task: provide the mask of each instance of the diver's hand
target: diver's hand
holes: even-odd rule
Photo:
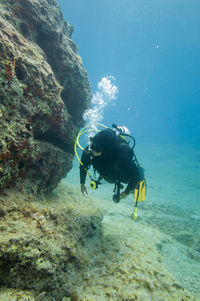
[[[81,184],[81,191],[84,196],[88,196],[87,189],[85,184]]]
[[[120,193],[120,199],[124,199],[129,195],[125,192],[126,191]]]

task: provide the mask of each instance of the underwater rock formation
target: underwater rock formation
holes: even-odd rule
[[[89,301],[93,300],[112,301],[130,301],[135,300],[140,301],[149,300],[156,301],[160,300],[173,301],[195,301],[200,300],[198,294],[196,298],[193,294],[194,290],[189,290],[194,281],[199,292],[199,278],[188,281],[188,289],[173,276],[163,265],[163,257],[157,247],[162,244],[170,243],[171,237],[139,221],[135,222],[129,218],[133,208],[127,203],[119,203],[117,207],[106,199],[93,201],[90,197],[84,198],[77,187],[70,185],[63,181],[58,186],[51,197],[42,202],[33,202],[27,194],[23,198],[13,197],[12,192],[0,198],[0,215],[2,223],[0,225],[0,300],[13,301],[19,300],[40,301]],[[169,249],[167,254],[168,258],[173,251]],[[179,269],[180,262],[173,263]],[[105,213],[103,221],[101,211]],[[101,209],[97,210],[97,204]]]
[[[73,293],[71,290],[78,280],[79,269],[87,264],[87,256],[84,247],[87,242],[95,238],[100,241],[101,235],[100,225],[102,218],[102,213],[94,204],[94,202],[88,199],[84,202],[83,197],[81,198],[80,194],[64,184],[64,190],[58,185],[58,191],[45,201],[39,202],[37,198],[35,200],[27,194],[22,195],[17,195],[10,190],[4,196],[0,196],[0,216],[1,220],[0,227],[0,300],[2,300],[2,286],[4,292],[4,286],[18,290],[22,289],[32,291],[35,296],[42,295],[42,298],[35,298],[34,300],[55,300],[62,300],[63,296],[68,296]],[[20,296],[17,292],[15,295],[20,299],[4,297],[4,300],[33,300],[28,298],[19,298]],[[5,287],[5,295],[10,293]],[[45,299],[43,295],[48,295]],[[61,197],[57,194],[60,193]]]
[[[60,180],[72,168],[73,150],[73,143],[79,127],[83,124],[83,111],[89,107],[91,95],[87,74],[82,65],[81,59],[77,52],[77,48],[71,39],[73,28],[63,18],[56,0],[24,0],[6,1],[2,0],[0,4],[1,15],[0,20],[0,150],[0,190],[16,186],[20,189],[24,188],[32,193],[36,193],[52,191],[56,187]]]

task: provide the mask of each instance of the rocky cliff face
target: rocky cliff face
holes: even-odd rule
[[[83,124],[82,114],[89,105],[91,96],[87,73],[84,69],[75,44],[71,41],[72,27],[63,18],[56,0],[24,0],[6,1],[2,0],[0,4],[0,139],[0,189],[9,188],[15,185],[19,188],[25,188],[31,193],[48,192],[55,188],[60,180],[71,169],[73,154],[73,143],[79,127]]]

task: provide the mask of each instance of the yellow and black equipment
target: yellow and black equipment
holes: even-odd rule
[[[84,150],[84,149],[80,144],[79,140],[82,135],[88,133],[96,132],[100,132],[101,131],[95,128],[92,128],[90,124],[89,124],[87,125],[81,129],[77,136],[76,141],[75,139],[74,150],[75,154],[79,162],[84,168],[88,175],[91,180],[90,183],[90,188],[94,190],[97,189],[99,184],[100,184],[99,180],[94,180],[90,174],[87,168],[85,168],[83,164],[78,155],[77,149],[77,145],[83,152]],[[98,123],[97,124],[96,122],[95,127],[97,126],[99,127],[108,128],[105,125]]]
[[[137,218],[137,207],[138,203],[143,202],[145,201],[146,195],[146,183],[145,179],[142,179],[138,184],[134,191],[134,200],[135,204],[133,213],[132,214],[132,219],[136,220]]]
[[[96,127],[102,127],[105,129],[109,127],[99,123],[96,123],[94,128],[92,128],[90,124],[87,125],[82,128],[78,134],[76,140],[75,139],[74,150],[75,154],[79,162],[84,168],[88,175],[91,180],[89,186],[90,184],[90,188],[94,190],[97,189],[99,184],[101,184],[100,181],[102,179],[101,177],[97,180],[93,179],[89,172],[87,168],[85,168],[83,164],[78,155],[77,149],[77,145],[83,152],[84,150],[85,149],[81,146],[79,141],[81,136],[87,133],[96,132],[101,132]],[[138,203],[143,202],[145,201],[146,193],[146,182],[144,176],[144,171],[143,167],[140,166],[134,153],[133,151],[134,157],[134,159],[139,169],[142,170],[142,175],[141,180],[138,184],[134,191],[134,200],[135,204],[134,209],[132,215],[132,219],[135,220],[137,219],[137,209]],[[133,142],[132,151],[135,146],[135,139],[130,135],[124,134],[124,136],[128,136],[133,139]],[[119,135],[124,139],[123,134],[123,133]],[[113,125],[113,128],[116,128],[116,125]],[[120,184],[119,182],[119,186],[120,188]]]

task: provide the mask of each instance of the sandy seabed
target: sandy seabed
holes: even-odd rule
[[[148,194],[145,202],[139,205],[137,222],[131,219],[134,204],[132,195],[118,204],[112,203],[113,186],[104,182],[96,192],[88,189],[89,197],[81,197],[79,190],[79,172],[78,163],[74,161],[74,167],[58,188],[58,194],[73,190],[81,200],[87,204],[87,199],[93,199],[94,205],[100,207],[103,212],[102,229],[102,235],[91,238],[83,248],[82,253],[83,264],[79,271],[74,277],[71,297],[65,297],[62,301],[85,300],[94,300],[98,301],[111,300],[127,301],[138,300],[142,301],[193,300],[200,300],[200,185],[200,152],[198,147],[153,144],[146,146],[142,145],[138,146],[136,152],[139,160],[145,167],[148,186]],[[9,297],[8,292],[1,291],[0,300],[38,300],[46,300],[44,294],[35,299],[31,296],[22,298]]]
[[[157,257],[157,260],[175,281],[173,286],[186,288],[194,296],[200,301],[200,195],[200,150],[199,146],[166,144],[157,144],[145,145],[137,145],[136,152],[139,162],[145,166],[148,191],[146,201],[138,207],[138,221],[131,220],[131,214],[133,211],[133,196],[129,196],[125,201],[118,204],[112,203],[113,186],[104,182],[97,191],[92,191],[88,189],[89,194],[95,198],[98,204],[104,210],[103,229],[104,237],[108,236],[116,240],[125,253],[121,258],[124,266],[130,266],[136,262],[140,257],[134,256],[141,251],[140,265],[145,264],[147,260],[155,272],[156,266],[152,259],[153,254]],[[78,165],[75,160],[74,168],[69,176],[66,180],[76,185],[78,180]],[[167,295],[163,300],[173,300]],[[162,300],[154,296],[152,300]],[[145,249],[146,255],[142,254]],[[157,255],[154,254],[156,249]],[[157,267],[158,271],[161,267]],[[161,290],[157,287],[157,291]],[[151,250],[148,254],[148,249]],[[157,277],[161,280],[162,277]]]

